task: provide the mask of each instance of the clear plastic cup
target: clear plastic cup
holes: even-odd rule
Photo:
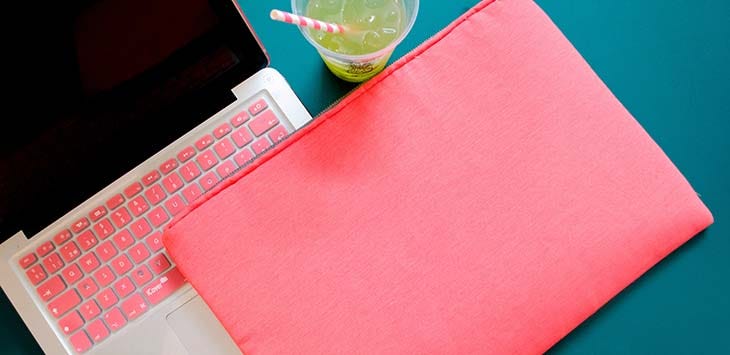
[[[404,6],[405,14],[407,21],[402,33],[392,42],[384,48],[375,52],[359,55],[349,55],[338,53],[324,47],[310,37],[309,30],[303,27],[298,27],[309,43],[316,48],[326,65],[333,74],[343,80],[350,82],[361,82],[371,78],[383,70],[397,45],[400,44],[410,31],[414,23],[417,16],[419,5],[419,0],[401,0]],[[309,0],[292,0],[292,11],[297,15],[306,16],[306,11]]]

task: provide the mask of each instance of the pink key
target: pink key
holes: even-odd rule
[[[213,143],[213,138],[212,136],[208,134],[199,139],[195,144],[196,148],[201,151]]]
[[[235,171],[236,167],[233,161],[228,160],[216,168],[217,173],[223,178],[228,176]]]
[[[186,204],[185,203],[179,195],[176,195],[169,199],[165,202],[165,206],[170,213],[174,216],[181,212],[185,208]]]
[[[121,312],[119,308],[115,308],[103,315],[104,321],[109,328],[112,332],[116,331],[122,328],[127,322],[125,316]]]
[[[94,300],[90,300],[79,306],[79,310],[84,320],[88,321],[98,316],[101,312],[101,310],[97,304]]]
[[[178,153],[177,157],[180,162],[185,162],[194,156],[196,153],[192,146],[189,146],[184,149]]]
[[[249,143],[253,140],[253,138],[246,127],[242,127],[233,133],[232,138],[234,142],[239,148],[243,147]]]
[[[180,172],[185,180],[185,181],[190,182],[200,175],[200,171],[197,166],[194,162],[190,162],[188,163],[182,167]]]
[[[87,333],[94,343],[98,343],[105,339],[105,338],[109,336],[110,332],[104,324],[101,319],[97,319],[89,324],[86,328]]]
[[[48,304],[47,308],[55,318],[58,318],[71,309],[81,303],[81,299],[77,293],[74,289],[70,289],[56,298]]]
[[[96,256],[93,252],[86,254],[80,258],[78,263],[84,271],[85,273],[89,273],[91,272],[100,266],[100,262]]]
[[[165,222],[169,220],[169,216],[165,210],[160,206],[151,211],[147,216],[152,224],[156,227],[162,226]],[[143,236],[136,235],[138,239]]]
[[[116,245],[119,250],[124,250],[134,243],[134,240],[131,235],[129,231],[125,229],[113,237],[114,244]]]
[[[122,310],[126,316],[129,320],[133,320],[140,316],[146,311],[148,307],[141,295],[138,293],[126,300],[122,302],[121,306]]]
[[[130,185],[124,190],[124,194],[127,198],[131,198],[137,194],[142,191],[143,187],[142,186],[139,182],[135,182]]]
[[[173,157],[165,162],[160,166],[160,170],[163,174],[167,174],[174,170],[178,166],[177,162]]]
[[[133,271],[131,274],[134,281],[138,286],[142,286],[148,282],[152,279],[152,275],[148,268],[147,267],[143,265]]]
[[[120,255],[120,256],[113,260],[111,264],[112,268],[113,268],[117,275],[122,275],[124,274],[131,269],[133,265],[126,255]]]
[[[249,119],[249,115],[244,111],[242,111],[234,116],[230,121],[231,124],[235,127],[239,127]]]
[[[77,237],[77,240],[81,248],[85,251],[87,251],[97,244],[98,242],[96,238],[91,230],[87,230]]]
[[[90,225],[89,220],[85,217],[83,217],[71,225],[71,229],[74,233],[78,233],[82,231],[84,229]]]
[[[43,301],[47,301],[54,297],[62,291],[65,290],[66,286],[62,280],[60,276],[55,276],[50,279],[42,284],[37,288],[37,292]]]
[[[31,265],[37,261],[37,258],[35,254],[31,252],[23,257],[18,261],[19,265],[24,269],[28,268]]]
[[[257,155],[262,153],[264,151],[269,147],[271,146],[271,144],[266,138],[262,138],[255,142],[252,146],[253,151],[257,154]]]
[[[149,186],[160,178],[160,174],[157,170],[153,170],[142,178],[142,182],[145,186]]]
[[[127,296],[132,293],[135,289],[135,287],[132,283],[129,278],[125,276],[118,281],[114,284],[114,289],[121,299]]]
[[[129,210],[128,212],[126,208],[123,207],[113,212],[112,213],[111,218],[114,223],[117,227],[117,228],[121,228],[123,227],[132,220],[132,216],[129,215]]]
[[[150,268],[154,274],[159,275],[170,267],[170,264],[167,258],[164,254],[158,254],[153,257],[148,264]]]
[[[191,203],[201,195],[202,193],[200,189],[197,185],[191,185],[183,190],[183,194],[188,203]]]
[[[50,274],[52,274],[61,269],[64,265],[64,263],[59,256],[58,253],[53,253],[47,257],[43,260],[43,264],[45,268],[48,272]]]
[[[215,138],[219,139],[231,132],[232,128],[231,127],[228,123],[224,123],[218,127],[213,131]]]
[[[106,206],[110,209],[108,210],[112,210],[123,204],[124,200],[124,198],[121,194],[117,194],[108,200],[107,199]]]
[[[95,272],[93,276],[96,281],[98,282],[101,287],[105,287],[112,283],[116,278],[114,274],[108,266],[104,266]]]
[[[111,288],[105,289],[97,295],[96,299],[102,309],[106,310],[118,302],[118,298]]]
[[[47,276],[40,264],[39,264],[32,267],[26,271],[26,275],[33,285],[38,285],[41,281],[45,280]]]
[[[89,218],[90,218],[92,222],[98,221],[101,218],[107,214],[107,209],[103,206],[99,206],[93,210],[89,213]]]
[[[66,262],[69,262],[76,259],[80,254],[80,252],[77,246],[74,242],[71,242],[61,247],[60,250],[61,255]]]
[[[167,297],[185,284],[185,280],[176,267],[168,272],[143,289],[143,293],[150,304],[155,305],[161,302]]]
[[[165,193],[160,185],[161,184],[157,184],[145,191],[145,195],[150,203],[153,205],[156,205],[166,197]]]
[[[55,243],[60,246],[61,245],[65,242],[71,239],[72,233],[68,230],[64,230],[60,232],[53,238]]]
[[[84,322],[78,312],[74,311],[66,316],[59,320],[59,327],[63,332],[65,334],[70,334],[81,327]]]
[[[77,285],[77,289],[81,295],[84,299],[88,298],[98,291],[98,286],[90,276],[81,281]]]
[[[162,232],[156,232],[148,237],[147,236],[146,242],[149,247],[153,253],[158,251],[163,248],[163,245],[161,240],[162,236]]]
[[[182,188],[183,184],[182,180],[180,177],[177,173],[173,173],[163,179],[163,185],[167,191],[169,193],[173,193],[181,188]]]
[[[112,213],[111,218],[114,223],[117,227],[117,228],[121,228],[131,221],[132,219],[128,211],[125,207],[122,207]]]
[[[138,243],[129,250],[128,253],[129,255],[136,264],[139,264],[147,258],[148,258],[150,254],[149,252],[143,243]]]
[[[205,171],[206,171],[213,167],[218,161],[218,159],[216,158],[211,150],[207,150],[204,152],[200,154],[196,159],[201,168]]]
[[[103,243],[96,249],[96,252],[101,260],[104,262],[108,261],[113,257],[117,255],[117,251],[115,247],[113,246],[111,241],[107,241]]]
[[[219,180],[218,178],[213,172],[209,172],[201,178],[199,182],[204,190],[207,191],[211,189],[216,185]]]
[[[39,246],[36,250],[36,251],[40,257],[42,257],[46,255],[55,249],[55,246],[49,241],[47,241]],[[22,267],[26,269],[27,266]]]
[[[279,120],[271,110],[267,110],[266,112],[257,117],[249,123],[249,127],[255,136],[260,136],[267,131],[279,123]]]
[[[73,284],[80,279],[83,275],[81,271],[78,266],[79,265],[74,264],[67,267],[62,271],[62,275],[64,280],[68,285],[72,285]]]
[[[276,143],[284,139],[288,136],[288,132],[286,128],[282,125],[278,125],[275,129],[271,131],[268,135],[272,142]]]
[[[267,102],[263,99],[259,99],[248,108],[248,111],[252,114],[250,115],[255,115],[257,114],[268,107]]]
[[[229,139],[224,139],[217,143],[214,147],[214,149],[216,153],[220,159],[224,159],[229,156],[235,152],[235,149],[233,145]]]
[[[137,217],[141,215],[149,209],[149,205],[146,202],[142,196],[139,196],[132,200],[131,200],[128,206],[130,210],[135,217]]]
[[[84,331],[79,331],[70,337],[70,341],[73,347],[76,352],[81,353],[85,352],[90,349],[92,345],[91,341]]]
[[[108,218],[105,218],[102,220],[94,226],[94,230],[101,240],[105,239],[113,233],[115,229],[112,225],[112,224]]]
[[[253,152],[252,154],[250,150],[246,149],[245,149],[237,153],[234,157],[234,159],[236,163],[239,167],[243,166],[249,163],[254,157]]]
[[[146,219],[142,218],[133,223],[130,228],[132,232],[138,240],[139,239],[140,239],[148,234],[151,230],[151,228],[149,224]]]

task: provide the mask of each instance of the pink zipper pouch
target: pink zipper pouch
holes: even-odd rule
[[[487,0],[477,5],[429,41],[356,90],[344,100],[202,198],[165,230],[164,243],[179,269],[208,304],[245,354],[499,354],[544,352],[661,259],[713,222],[712,216],[680,172],[614,96],[539,7],[530,0]]]

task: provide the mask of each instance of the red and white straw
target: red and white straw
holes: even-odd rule
[[[272,10],[270,14],[271,19],[313,29],[337,34],[338,33],[343,33],[348,29],[344,26],[339,24],[330,23],[282,11],[278,10]]]

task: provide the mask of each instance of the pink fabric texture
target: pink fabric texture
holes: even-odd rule
[[[529,0],[483,1],[440,33],[350,95],[345,100],[210,193],[167,229],[163,242],[182,273],[200,293],[245,354],[504,354],[542,353],[673,250],[712,223],[712,217],[684,177],[607,88],[538,6]]]

